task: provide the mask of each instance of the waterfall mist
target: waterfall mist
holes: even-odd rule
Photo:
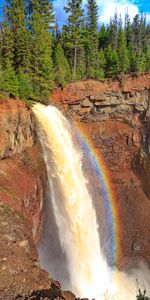
[[[100,216],[97,215],[96,208],[93,198],[94,191],[87,180],[83,166],[82,152],[76,144],[73,138],[72,129],[69,123],[59,110],[50,106],[46,107],[40,104],[36,104],[33,109],[37,119],[38,129],[38,135],[42,145],[44,158],[46,163],[49,185],[49,190],[47,194],[47,200],[45,204],[45,210],[43,234],[39,250],[41,264],[55,279],[61,281],[63,289],[70,289],[79,297],[83,297],[101,299],[118,299],[125,300],[136,299],[137,289],[137,281],[139,287],[146,289],[148,294],[150,293],[150,280],[149,271],[143,265],[127,274],[122,273],[111,268],[111,259],[109,262],[109,253],[105,253],[106,249],[111,246],[108,231],[104,235],[105,222],[98,224],[97,220]],[[102,192],[100,188],[100,197],[102,198]],[[102,214],[101,220],[106,218]],[[101,214],[103,213],[101,208]]]

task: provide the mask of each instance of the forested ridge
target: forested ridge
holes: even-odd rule
[[[6,0],[3,9],[3,21],[0,28],[0,90],[7,93],[12,96],[18,96],[23,99],[37,100],[42,102],[46,102],[51,91],[56,85],[63,87],[70,81],[91,78],[97,79],[114,78],[132,72],[144,72],[150,70],[150,24],[147,24],[145,14],[136,15],[131,23],[128,12],[126,12],[124,21],[116,12],[107,25],[102,24],[99,28],[98,23],[99,15],[96,0],[87,0],[87,3],[83,10],[82,0],[69,0],[64,9],[67,15],[67,21],[63,27],[59,30],[58,24],[54,28],[55,16],[52,4],[47,0]]]

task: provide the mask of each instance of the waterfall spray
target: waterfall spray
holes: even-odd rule
[[[38,122],[38,133],[43,149],[44,156],[47,168],[48,177],[51,194],[51,199],[55,218],[58,229],[61,246],[67,257],[67,264],[71,285],[67,287],[73,290],[77,296],[90,298],[103,299],[107,292],[115,298],[124,300],[128,298],[128,300],[135,298],[137,292],[136,277],[133,276],[129,277],[122,273],[112,271],[108,266],[105,258],[102,253],[100,244],[95,210],[92,203],[92,197],[88,191],[86,182],[82,167],[81,152],[75,148],[72,137],[70,124],[58,109],[50,106],[46,107],[40,104],[36,104],[33,109]],[[145,283],[147,290],[149,285]]]

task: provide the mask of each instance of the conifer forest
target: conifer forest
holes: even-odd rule
[[[55,86],[64,87],[67,82],[83,79],[94,79],[103,80],[106,78],[115,78],[122,75],[134,72],[139,73],[150,71],[150,24],[148,24],[144,13],[137,15],[131,21],[127,11],[124,19],[116,13],[110,20],[109,25],[99,24],[99,14],[96,0],[87,0],[87,4],[83,6],[82,0],[68,0],[68,4],[64,7],[67,17],[67,21],[60,29],[57,23],[55,14],[52,3],[47,0],[6,0],[3,9],[3,17],[0,26],[0,90],[5,93],[11,96],[17,96],[23,99],[39,101],[46,104],[48,97]]]

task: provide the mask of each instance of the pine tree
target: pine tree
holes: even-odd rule
[[[56,83],[61,86],[64,87],[66,84],[71,78],[71,73],[69,64],[66,57],[65,57],[63,49],[60,43],[58,43],[55,48],[54,63],[55,61],[55,75]]]
[[[10,63],[8,63],[6,68],[3,71],[3,75],[1,83],[1,89],[6,92],[11,96],[18,96],[18,92],[19,86],[18,79]]]
[[[27,73],[26,75],[20,68],[18,75],[18,85],[19,83],[18,90],[18,94],[20,98],[25,100],[28,99],[32,99],[33,97],[33,92],[32,83],[30,78]]]
[[[133,56],[133,60],[132,67],[134,72],[138,72],[140,73],[146,71],[147,64],[146,60],[146,56],[144,52],[142,51],[137,51],[139,50],[135,51],[134,50]]]
[[[146,57],[146,70],[149,71],[150,71],[150,45],[147,46]]]
[[[116,11],[113,18],[110,19],[109,30],[108,28],[109,32],[108,30],[109,38],[109,45],[110,43],[113,49],[117,49],[118,32],[118,16],[117,11]]]
[[[6,65],[11,65],[13,64],[13,60],[14,46],[13,37],[11,29],[9,25],[9,24],[6,8],[5,6],[4,15],[3,32],[1,44],[1,57],[2,65],[4,68],[8,66]]]
[[[55,22],[55,17],[53,9],[53,7],[52,2],[51,4],[49,0],[39,0],[39,11],[41,18],[42,18],[46,28],[46,30],[49,30],[54,22]]]
[[[35,92],[36,98],[37,98],[41,101],[45,102],[50,92],[54,86],[54,75],[52,57],[52,39],[50,31],[47,30],[47,24],[44,20],[43,15],[41,18],[40,10],[40,6],[38,0],[32,0],[30,12],[33,11],[30,14],[29,22],[31,34],[32,52],[32,67],[33,89]]]
[[[99,32],[99,48],[102,49],[100,48],[104,49],[108,46],[109,38],[108,30],[107,29],[103,23],[102,25]]]
[[[99,69],[100,67],[99,72],[99,79],[101,79],[105,78],[105,74],[106,64],[107,63],[106,60],[105,56],[104,51],[103,49],[100,49],[99,54]]]
[[[114,77],[119,74],[119,58],[116,50],[111,47],[113,46],[109,45],[106,50],[106,75],[110,77]]]
[[[97,69],[99,69],[98,49],[98,43],[99,45],[98,36],[98,7],[96,1],[96,0],[88,0],[87,5],[87,76],[91,78],[96,78],[97,73]]]
[[[83,27],[83,11],[81,7],[82,3],[82,0],[69,0],[67,4],[68,5],[64,7],[65,12],[68,14],[67,26],[66,24],[63,28],[63,36],[65,47],[69,49],[72,69],[73,79],[77,78],[76,77],[77,57],[78,51],[82,46],[82,35],[81,35]]]
[[[28,36],[26,24],[26,15],[25,0],[8,0],[6,1],[7,13],[8,23],[10,26],[13,42],[13,65],[16,71],[18,71],[20,67],[26,72],[28,71],[30,62],[30,50],[28,47],[29,45],[28,40]]]
[[[128,72],[130,68],[129,53],[127,48],[125,34],[122,28],[120,28],[118,35],[118,50],[119,66],[119,73],[126,73]]]
[[[146,51],[146,47],[147,43],[146,38],[146,17],[144,13],[141,13],[140,24],[140,49],[144,51],[145,53]]]
[[[84,47],[85,46],[81,47],[78,51],[77,60],[77,73],[76,71],[77,75],[76,78],[79,79],[85,79],[87,76],[86,61],[86,53]]]
[[[133,39],[134,51],[138,51],[141,50],[140,47],[140,18],[138,14],[134,17],[132,24]]]

